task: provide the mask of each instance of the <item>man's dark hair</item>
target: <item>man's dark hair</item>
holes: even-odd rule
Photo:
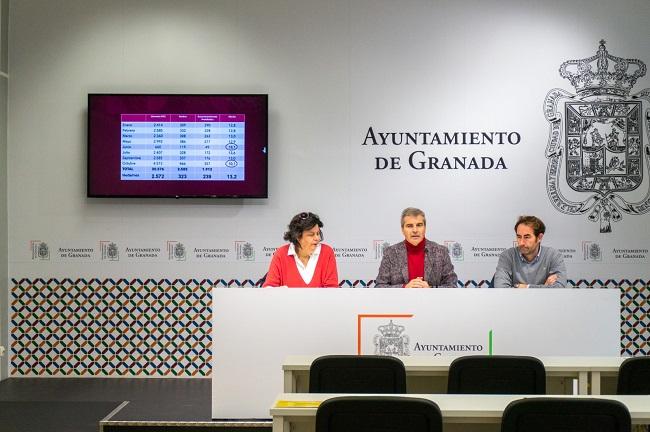
[[[514,229],[516,233],[518,225],[523,224],[529,226],[533,229],[535,236],[537,237],[541,234],[545,234],[545,226],[541,219],[534,216],[523,215],[519,217],[516,223]]]
[[[292,243],[297,251],[300,247],[299,240],[303,232],[311,229],[317,225],[322,229],[323,224],[318,215],[310,212],[303,212],[294,216],[291,220],[288,226],[288,230],[284,234],[284,240]],[[323,234],[321,229],[321,241],[323,238]]]

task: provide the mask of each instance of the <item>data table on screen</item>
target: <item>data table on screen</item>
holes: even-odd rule
[[[245,114],[121,114],[121,180],[128,181],[146,180],[227,181],[245,181]]]

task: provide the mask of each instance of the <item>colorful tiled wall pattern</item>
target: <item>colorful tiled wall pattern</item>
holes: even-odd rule
[[[256,287],[260,282],[252,279],[241,280],[97,279],[26,279],[12,279],[9,318],[10,342],[10,372],[12,376],[137,376],[160,377],[205,377],[211,374],[212,349],[211,344],[211,289],[217,287]],[[621,289],[621,356],[650,355],[648,343],[648,298],[650,291],[650,280],[569,280],[572,287],[592,289]],[[371,287],[375,281],[343,280],[340,286],[356,288]],[[459,282],[460,287],[489,287],[489,280]]]

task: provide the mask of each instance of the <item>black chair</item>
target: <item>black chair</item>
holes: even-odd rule
[[[316,432],[442,432],[442,416],[438,407],[435,403],[425,399],[390,396],[350,396],[348,397],[338,397],[326,400],[319,406],[316,415]]]
[[[625,360],[620,364],[617,383],[617,394],[622,395],[650,395],[650,357],[633,357]]]
[[[404,365],[401,360],[390,356],[352,355],[331,355],[320,357],[314,360],[310,366],[309,383],[309,393],[376,393],[399,394],[406,393],[406,375]]]
[[[503,411],[501,432],[547,432],[570,431],[609,432],[631,432],[631,420],[629,412],[625,405],[617,401],[601,399],[553,398],[546,398],[542,397],[516,400],[510,403]]]
[[[495,356],[477,355],[456,358],[450,365],[448,377],[448,393],[453,394],[546,394],[546,380],[544,364],[537,358],[525,356]]]

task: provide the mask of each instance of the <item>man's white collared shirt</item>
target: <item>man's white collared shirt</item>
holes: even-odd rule
[[[293,255],[298,270],[303,280],[306,284],[310,283],[313,277],[318,260],[321,248],[321,244],[319,243],[314,251],[310,256],[306,267],[299,258],[296,252],[294,244],[290,242],[288,250],[288,254],[289,256]]]

